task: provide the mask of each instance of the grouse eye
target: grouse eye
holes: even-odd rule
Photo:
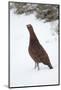
[[[30,25],[27,26],[30,27]]]

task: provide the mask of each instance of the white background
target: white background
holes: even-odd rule
[[[1,60],[0,65],[0,90],[8,90],[8,86],[7,88],[8,84],[8,0],[1,0],[0,3],[0,62]],[[46,89],[50,90],[48,89],[53,89],[57,90],[61,88],[61,86],[50,86],[52,87],[49,86],[47,87],[40,87],[26,88],[22,88],[23,90],[26,89],[27,90],[27,89],[31,90],[32,89],[33,90],[35,89],[38,90],[36,89],[41,90],[39,89],[48,90]],[[61,1],[59,0],[36,0],[36,2],[45,3],[52,3],[61,4]],[[35,0],[26,0],[27,1],[30,1],[31,3],[31,1],[35,2]],[[16,1],[21,1],[19,0],[18,0]],[[23,1],[26,1],[25,0],[23,0],[22,1]]]

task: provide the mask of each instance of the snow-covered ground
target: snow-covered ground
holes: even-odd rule
[[[41,20],[35,19],[37,18],[33,15],[35,14],[31,14],[26,16],[25,14],[17,15],[13,13],[13,10],[11,10],[10,15],[10,87],[26,86],[41,85],[45,85],[58,84],[58,36],[56,32],[55,33],[53,29],[55,28],[51,28],[52,23],[51,25],[51,23],[44,23],[43,20]],[[32,24],[32,25],[40,43],[45,49],[48,54],[53,67],[54,68],[50,70],[47,66],[40,63],[39,66],[40,64],[40,69],[38,72],[37,68],[35,71],[34,66],[34,62],[30,56],[28,52],[29,38],[29,33],[26,26],[28,24]],[[55,27],[55,23],[53,23],[53,27],[54,25]]]

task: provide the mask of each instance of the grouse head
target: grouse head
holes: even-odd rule
[[[35,39],[36,37],[35,33],[33,29],[33,26],[31,24],[27,24],[29,25],[26,25],[28,30],[30,34],[30,38]]]
[[[33,28],[31,24],[27,24],[29,25],[26,25],[29,32],[33,32]]]

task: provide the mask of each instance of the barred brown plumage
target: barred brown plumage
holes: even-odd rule
[[[49,57],[45,50],[39,42],[38,38],[37,38],[35,33],[31,24],[29,24],[28,23],[27,28],[30,34],[30,41],[28,51],[29,49],[29,53],[32,58],[35,62],[35,69],[37,66],[39,71],[40,67],[39,69],[39,63],[44,63],[42,64],[48,65],[48,66],[51,70],[53,68],[49,59]]]

